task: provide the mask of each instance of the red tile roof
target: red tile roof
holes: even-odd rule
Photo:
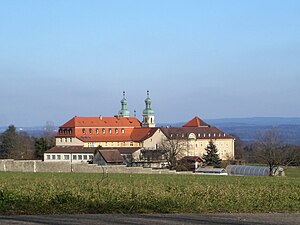
[[[141,123],[137,118],[133,117],[120,117],[116,116],[112,117],[101,117],[103,116],[95,117],[79,117],[75,116],[63,125],[62,124],[61,128],[80,127],[141,127]]]
[[[201,127],[206,126],[204,127],[210,126],[198,117],[197,116],[195,117],[191,120],[187,122],[187,123],[182,126],[183,127]]]
[[[152,136],[153,136],[153,134],[159,129],[157,128],[137,128],[133,129],[133,130],[131,134],[131,137],[132,141],[139,142],[143,141]]]

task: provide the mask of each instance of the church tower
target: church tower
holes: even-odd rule
[[[155,127],[154,116],[154,112],[151,108],[151,100],[149,96],[149,91],[147,91],[147,98],[145,100],[146,107],[143,111],[143,114],[142,127]]]
[[[130,113],[128,109],[127,108],[127,101],[125,97],[125,91],[123,91],[123,99],[121,101],[121,109],[118,114],[120,117],[129,117],[130,115]]]

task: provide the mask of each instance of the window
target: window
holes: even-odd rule
[[[106,132],[104,127],[102,130],[102,134],[105,134]]]
[[[126,133],[125,132],[124,128],[121,129],[122,134]]]
[[[70,138],[70,142],[72,142],[72,138]]]
[[[118,148],[120,146],[120,142],[118,142],[117,144]]]
[[[210,137],[211,135],[209,132],[208,136]]]
[[[67,134],[67,130],[65,128],[64,130],[64,134]]]
[[[112,134],[112,130],[113,129],[109,128],[109,133]]]
[[[89,155],[89,158],[90,160],[93,159],[93,155]]]
[[[52,155],[52,160],[55,160],[56,159],[56,155]]]
[[[57,160],[61,160],[61,155],[57,155]]]
[[[126,142],[123,142],[123,146],[125,147],[126,146]]]
[[[72,134],[72,129],[70,127],[69,132],[69,134]]]
[[[62,134],[62,129],[59,129],[59,134]]]
[[[73,160],[77,160],[77,155],[73,155]]]
[[[65,142],[67,142],[67,138],[65,138]]]
[[[83,156],[84,160],[87,160],[87,155],[85,155]]]
[[[118,134],[118,128],[116,128],[115,131],[116,134]]]
[[[89,132],[89,134],[92,134],[92,129],[90,127]]]
[[[47,160],[50,160],[50,155],[45,156],[47,157]]]
[[[82,130],[83,135],[84,134],[86,134],[86,132],[84,128]]]
[[[99,130],[100,129],[96,128],[96,134],[99,134]]]
[[[108,146],[108,142],[106,142],[105,144],[106,148]]]
[[[60,138],[60,142],[62,142],[62,138]]]
[[[69,160],[69,155],[64,155],[64,160]]]
[[[114,146],[114,142],[112,142],[111,144],[112,148]]]
[[[201,136],[199,132],[198,137],[200,137]]]
[[[92,142],[88,142],[88,147],[94,147],[94,144]]]
[[[78,155],[78,160],[82,160],[82,155]]]
[[[131,140],[130,145],[132,148],[133,146],[133,142]]]

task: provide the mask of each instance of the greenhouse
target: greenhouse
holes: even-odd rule
[[[269,176],[269,167],[261,166],[253,166],[235,165],[228,165],[226,168],[228,175],[232,175],[232,176],[236,175],[249,176]],[[273,171],[273,176],[274,174],[277,176],[282,176],[284,175],[283,170],[282,168],[278,168],[275,172],[275,168]]]

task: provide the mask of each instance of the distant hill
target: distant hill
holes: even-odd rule
[[[219,128],[225,132],[239,136],[241,140],[249,142],[254,142],[261,133],[266,130],[274,127],[278,129],[283,139],[284,143],[291,144],[300,145],[300,117],[293,118],[271,117],[254,117],[252,118],[236,118],[214,119],[205,119],[203,120],[211,125]],[[36,127],[17,127],[18,130],[22,130],[33,136],[38,136],[42,135],[44,130],[44,126],[38,126]],[[178,122],[174,123],[160,123],[156,126],[181,126],[186,122]],[[7,127],[0,127],[0,132],[6,131]],[[57,130],[57,126],[55,129]]]
[[[274,128],[278,129],[282,137],[284,143],[291,144],[300,145],[300,118],[296,117],[296,118],[269,117],[268,117],[255,117],[251,118],[235,118],[215,119],[211,119],[203,120],[213,126],[215,126],[227,133],[233,134],[238,136],[244,141],[250,142],[254,142],[261,133],[268,129]],[[168,124],[164,123],[159,125],[167,126],[165,125],[174,126],[180,126],[184,124],[184,122],[178,123]]]

